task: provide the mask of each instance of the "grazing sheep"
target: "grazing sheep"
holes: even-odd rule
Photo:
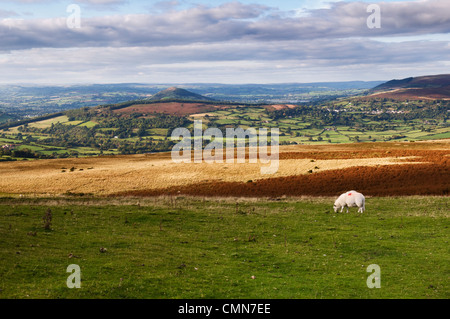
[[[344,207],[347,207],[347,214],[349,211],[349,207],[359,207],[358,212],[363,213],[365,210],[365,198],[361,193],[354,191],[349,191],[339,196],[339,197],[335,202],[333,207],[336,214],[340,208],[340,212],[343,212]]]

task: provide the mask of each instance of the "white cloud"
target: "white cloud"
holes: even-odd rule
[[[450,31],[450,3],[446,0],[427,0],[427,1],[382,3],[382,29],[367,29],[367,2],[339,2],[309,10],[307,16],[295,17],[263,5],[249,5],[233,2],[211,7],[202,5],[180,10],[177,1],[161,3],[161,10],[153,14],[116,15],[88,18],[82,18],[82,29],[67,29],[65,18],[25,20],[11,19],[0,20],[0,47],[5,53],[0,59],[3,78],[18,81],[22,79],[37,81],[55,78],[70,82],[125,81],[222,82],[250,81],[283,82],[334,79],[363,80],[387,79],[394,73],[404,74],[408,68],[420,72],[439,70],[449,61],[447,36]],[[124,2],[120,0],[84,0],[92,4],[116,5]]]
[[[82,29],[68,30],[64,19],[26,20],[17,21],[15,25],[8,22],[7,29],[4,22],[0,21],[0,47],[5,50],[12,49],[24,49],[37,47],[136,46],[155,46],[194,43],[213,43],[239,40],[244,42],[249,40],[268,41],[315,39],[319,38],[380,37],[420,35],[437,33],[446,34],[450,33],[450,3],[442,0],[403,3],[382,3],[382,29],[369,29],[366,24],[367,16],[366,8],[367,4],[358,2],[354,3],[339,2],[332,5],[330,9],[322,9],[312,10],[309,17],[292,18],[270,13],[272,9],[261,5],[244,5],[237,2],[224,4],[218,7],[209,7],[201,6],[184,10],[173,11],[157,14],[120,15],[90,18],[82,18]]]

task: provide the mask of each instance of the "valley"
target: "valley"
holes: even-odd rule
[[[280,128],[280,145],[313,145],[370,142],[401,141],[418,141],[450,138],[448,122],[450,101],[437,100],[433,101],[426,100],[403,102],[386,99],[373,99],[369,101],[362,98],[352,98],[311,105],[277,104],[240,104],[220,102],[184,101],[140,101],[72,110],[46,116],[43,120],[37,119],[21,121],[22,125],[10,126],[6,125],[0,126],[0,143],[3,147],[0,159],[4,160],[44,158],[56,158],[99,155],[138,154],[169,151],[176,143],[170,138],[174,128],[185,127],[192,130],[194,120],[201,120],[205,128],[212,127],[225,131],[228,127],[255,128]]]

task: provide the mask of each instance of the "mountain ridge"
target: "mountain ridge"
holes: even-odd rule
[[[376,97],[396,99],[402,100],[409,99],[429,99],[433,100],[440,99],[450,99],[450,74],[441,74],[439,75],[430,75],[426,76],[410,77],[402,79],[396,79],[389,81],[377,86],[370,90],[368,97]]]
[[[194,101],[207,101],[211,102],[216,100],[192,92],[181,88],[173,87],[169,88],[161,91],[153,95],[150,99],[150,101],[162,101],[173,100]]]

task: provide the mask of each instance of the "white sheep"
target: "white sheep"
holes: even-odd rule
[[[340,208],[340,212],[343,212],[344,207],[347,207],[347,214],[349,211],[349,207],[359,207],[358,212],[363,213],[365,210],[365,198],[361,193],[354,191],[349,191],[339,196],[339,197],[335,202],[333,207],[336,214]]]

